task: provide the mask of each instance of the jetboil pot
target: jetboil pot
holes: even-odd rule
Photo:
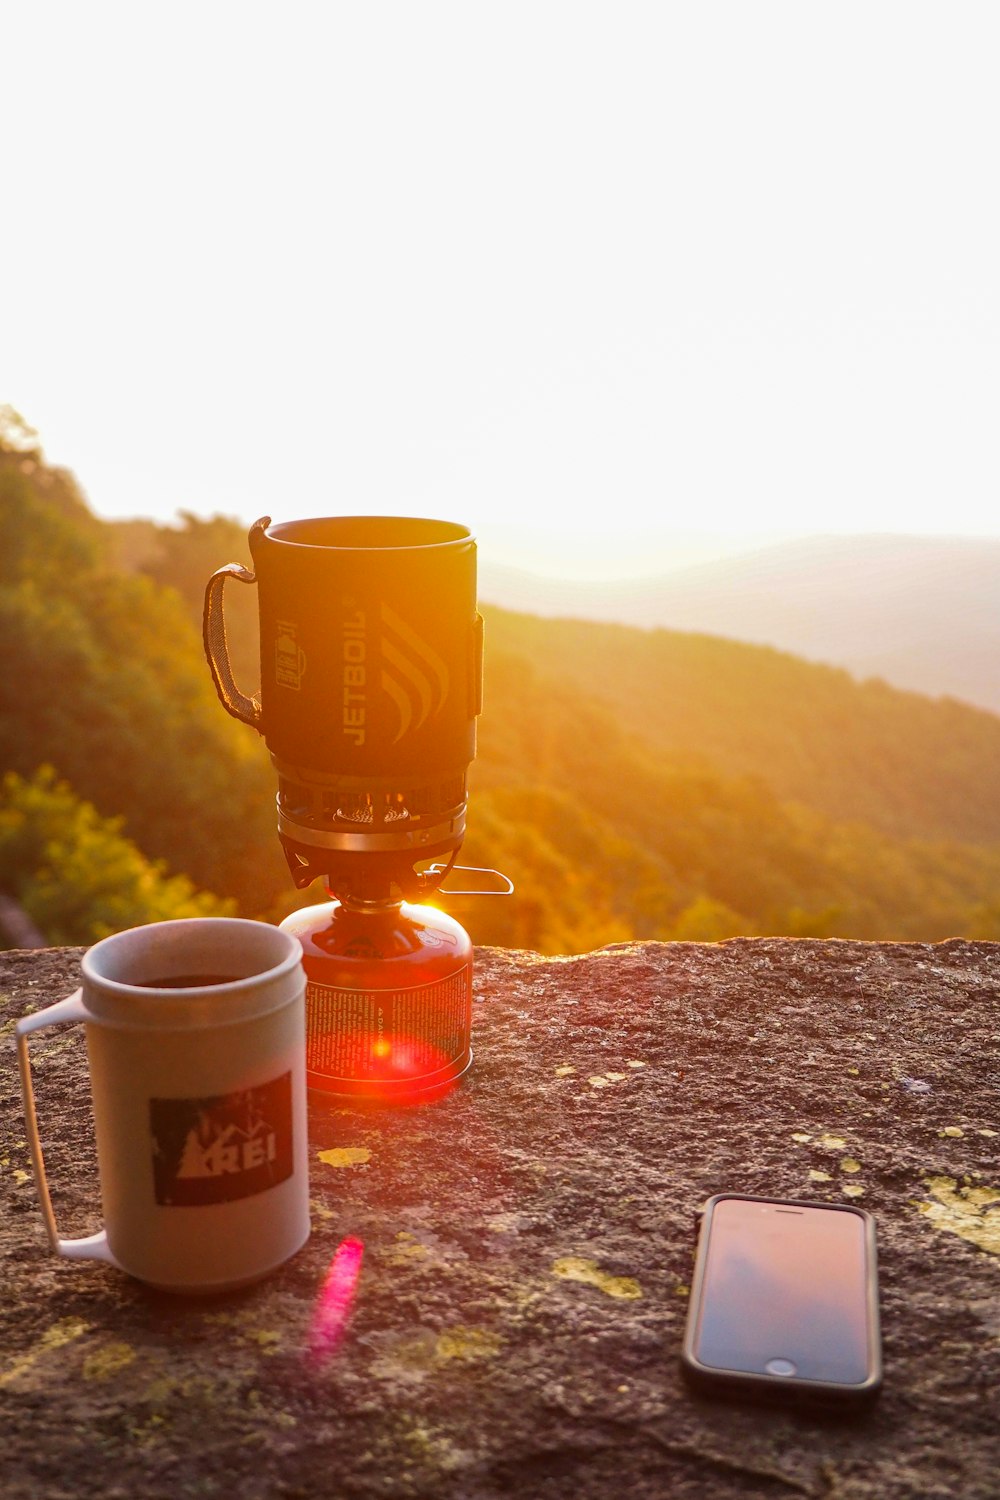
[[[302,941],[307,979],[307,1080],[311,1088],[387,1101],[420,1097],[446,1089],[470,1066],[472,945],[461,925],[436,908],[414,903],[434,892],[452,867],[465,832],[468,767],[476,752],[476,720],[482,705],[483,628],[476,602],[476,545],[466,527],[436,520],[385,517],[334,517],[275,523],[264,517],[248,533],[253,571],[231,563],[208,580],[204,611],[205,650],[225,710],[263,734],[277,775],[278,833],[293,881],[302,889],[321,876],[333,900],[294,913],[280,925]],[[226,646],[222,591],[231,578],[258,587],[261,677],[260,697],[246,695],[235,683]]]

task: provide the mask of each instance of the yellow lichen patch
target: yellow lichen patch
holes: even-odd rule
[[[97,1350],[85,1358],[82,1369],[83,1379],[102,1381],[110,1379],[133,1362],[135,1358],[135,1351],[130,1345],[120,1342],[112,1342]]]
[[[842,1191],[844,1195],[850,1198],[857,1198],[864,1195],[865,1190],[862,1185],[853,1183],[843,1185]]]
[[[13,1176],[17,1185],[22,1186],[30,1180],[30,1173],[23,1169],[18,1168],[13,1171]]]
[[[459,1449],[437,1429],[416,1426],[402,1436],[424,1463],[432,1464],[444,1472],[451,1472],[459,1468],[468,1461],[465,1451]]]
[[[312,1213],[318,1218],[325,1221],[335,1218],[335,1214],[318,1200],[310,1200],[309,1206]]]
[[[588,1082],[592,1088],[604,1088],[610,1086],[610,1082],[608,1078],[602,1075],[596,1075],[589,1077]]]
[[[963,1128],[956,1126],[948,1126],[938,1131],[938,1136],[945,1138],[962,1138],[964,1134]]]
[[[260,1390],[250,1389],[245,1399],[248,1414],[266,1424],[268,1428],[290,1429],[298,1425],[296,1417],[285,1409],[274,1409],[264,1403]],[[253,1434],[259,1439],[263,1434]],[[243,1443],[248,1442],[248,1437],[244,1437]]]
[[[283,1339],[279,1332],[266,1329],[256,1329],[248,1332],[247,1338],[259,1345],[263,1354],[270,1355],[277,1353]]]
[[[458,1326],[440,1333],[435,1344],[435,1358],[442,1361],[456,1359],[466,1361],[496,1357],[502,1347],[503,1341],[499,1336],[481,1328]]]
[[[559,1065],[554,1070],[555,1077],[566,1077],[575,1074],[575,1067],[571,1065]]]
[[[195,1401],[206,1407],[218,1403],[219,1389],[215,1381],[207,1376],[184,1377],[163,1372],[150,1381],[143,1392],[142,1399],[154,1407],[162,1407],[176,1398],[189,1402]]]
[[[840,1150],[845,1148],[847,1144],[846,1140],[838,1136],[830,1134],[825,1134],[817,1138],[817,1144],[826,1149],[835,1150]]]
[[[685,1298],[690,1296],[690,1288],[688,1284],[679,1283],[674,1289],[674,1295]]]
[[[579,1257],[564,1257],[553,1263],[552,1274],[560,1278],[595,1286],[607,1295],[614,1298],[631,1300],[640,1299],[643,1293],[638,1282],[628,1277],[615,1277],[601,1270],[595,1262]]]
[[[791,1139],[798,1144],[806,1144],[810,1142],[812,1138],[810,1134],[802,1132],[796,1132],[792,1134]]]
[[[839,1162],[841,1172],[851,1175],[858,1173],[862,1170],[861,1163],[855,1159],[850,1157],[845,1157]]]
[[[624,1081],[629,1075],[625,1073],[608,1071],[604,1076],[608,1080],[612,1082]]]
[[[0,1374],[0,1388],[15,1380],[34,1365],[47,1352],[63,1347],[88,1331],[90,1325],[75,1318],[66,1318],[54,1323],[45,1331],[31,1350]]]
[[[127,1431],[130,1437],[139,1447],[145,1448],[156,1445],[163,1435],[162,1429],[168,1426],[167,1418],[158,1413],[153,1413],[145,1421],[128,1427]]]
[[[989,1138],[993,1138],[997,1137],[998,1133],[997,1131],[987,1128],[981,1128],[976,1132],[981,1136]]]
[[[399,1231],[396,1236],[396,1244],[386,1249],[381,1256],[391,1265],[401,1266],[415,1261],[427,1259],[429,1255],[429,1250],[425,1245],[416,1240],[412,1234],[406,1231]]]
[[[809,1180],[816,1182],[824,1182],[832,1180],[830,1174],[824,1171],[816,1169],[811,1169],[808,1174]]]
[[[1000,1254],[1000,1190],[987,1187],[959,1187],[955,1179],[943,1175],[924,1179],[934,1201],[921,1201],[915,1205],[937,1227],[956,1234],[989,1253]]]
[[[849,1075],[855,1076],[859,1076],[859,1068],[852,1066],[846,1070]]]
[[[628,1068],[637,1069],[645,1068],[648,1064],[642,1060],[628,1060],[626,1064]]]
[[[324,1150],[316,1153],[318,1161],[335,1168],[345,1168],[365,1164],[370,1160],[371,1152],[367,1147],[342,1147]]]
[[[235,1335],[241,1342],[257,1344],[264,1354],[275,1354],[282,1342],[282,1336],[279,1332],[266,1328],[256,1321],[259,1312],[252,1307],[248,1307],[235,1312],[218,1311],[204,1314],[205,1321],[214,1325],[234,1330]]]

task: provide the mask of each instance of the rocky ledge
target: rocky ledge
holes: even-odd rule
[[[195,1302],[153,1293],[107,1266],[57,1260],[48,1253],[24,1142],[12,1032],[14,1020],[75,987],[78,950],[0,953],[4,1329],[0,1381],[4,1428],[0,1466],[6,1500],[306,1497],[612,1497],[932,1497],[993,1500],[1000,1485],[1000,1067],[998,1063],[1000,945],[954,941],[934,946],[752,939],[713,945],[630,945],[563,960],[494,949],[477,953],[474,1068],[454,1094],[429,1106],[381,1112],[311,1103],[312,1239],[275,1277],[240,1295]],[[877,1216],[886,1376],[882,1397],[868,1417],[840,1419],[708,1401],[688,1394],[677,1369],[699,1206],[718,1190],[861,1204]],[[32,1043],[55,1209],[64,1233],[89,1233],[99,1217],[83,1035],[63,1028]],[[349,1321],[339,1342],[316,1343],[316,1299],[344,1241],[363,1257]]]

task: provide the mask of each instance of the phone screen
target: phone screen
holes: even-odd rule
[[[694,1348],[695,1357],[704,1365],[718,1369],[847,1384],[862,1383],[870,1373],[865,1222],[861,1216],[849,1211],[735,1199],[718,1200],[712,1213]]]

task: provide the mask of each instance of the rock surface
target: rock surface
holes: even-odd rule
[[[435,1104],[383,1112],[310,1104],[313,1238],[274,1278],[236,1296],[194,1301],[153,1293],[109,1267],[57,1260],[47,1249],[23,1138],[12,1021],[75,987],[78,950],[0,953],[3,1319],[0,1472],[6,1500],[304,1497],[613,1497],[942,1497],[985,1500],[1000,1493],[1000,1089],[1000,945],[955,941],[935,946],[757,939],[710,945],[624,945],[565,961],[490,949],[477,953],[474,1068],[461,1088]],[[862,1204],[878,1218],[886,1389],[870,1416],[845,1420],[692,1398],[677,1366],[700,1203],[719,1190]],[[33,1040],[36,1085],[56,1214],[65,1234],[90,1232],[99,1216],[83,1035],[61,1028]],[[350,1321],[338,1348],[317,1343],[314,1309],[332,1257],[346,1238],[364,1243],[364,1260]]]

